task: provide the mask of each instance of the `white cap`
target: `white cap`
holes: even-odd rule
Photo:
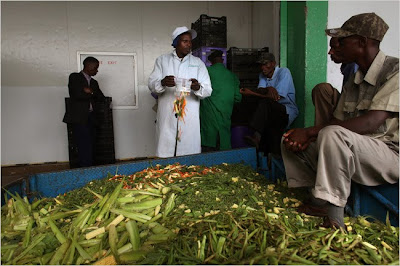
[[[172,41],[174,41],[176,37],[182,34],[182,33],[189,32],[191,35],[193,40],[194,39],[197,37],[197,32],[195,30],[191,29],[190,30],[186,27],[184,26],[182,27],[178,27],[173,31],[172,36]]]

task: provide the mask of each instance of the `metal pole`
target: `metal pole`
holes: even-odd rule
[[[176,134],[175,142],[174,157],[176,157],[177,150],[178,134],[179,133],[178,129],[178,125],[179,121],[178,115],[176,112],[175,116],[177,119]]]

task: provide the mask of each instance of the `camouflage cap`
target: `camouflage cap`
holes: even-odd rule
[[[332,37],[347,37],[353,35],[358,35],[372,39],[382,41],[383,38],[389,27],[382,18],[374,13],[364,13],[362,14],[354,15],[343,24],[341,28],[327,29],[325,30],[326,34]]]
[[[258,61],[256,62],[262,64],[267,64],[269,62],[275,62],[275,56],[271,53],[262,53]]]

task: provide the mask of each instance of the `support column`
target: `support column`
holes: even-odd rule
[[[281,66],[285,66],[289,68],[292,74],[296,91],[296,100],[299,110],[299,115],[296,119],[292,127],[305,127],[314,125],[314,108],[311,97],[312,88],[318,83],[326,81],[327,57],[327,38],[324,31],[327,25],[328,5],[328,1],[294,1],[290,2],[282,1],[281,4]]]

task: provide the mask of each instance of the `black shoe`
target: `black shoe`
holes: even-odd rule
[[[298,212],[304,213],[308,215],[321,217],[325,217],[328,216],[327,206],[323,205],[324,206],[318,206],[310,204],[304,203],[302,204],[304,205],[299,206],[297,209]]]
[[[336,229],[340,229],[341,228],[347,232],[347,227],[342,220],[341,222],[340,222],[336,220],[335,219],[328,216],[327,216],[323,218],[323,222],[320,226],[320,227]]]

